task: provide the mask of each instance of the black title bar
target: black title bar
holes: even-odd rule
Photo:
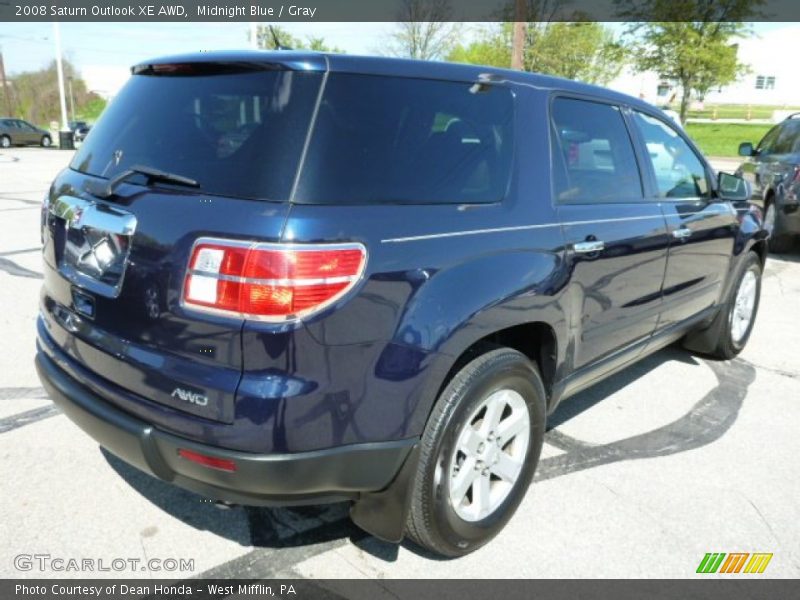
[[[405,21],[516,21],[516,0],[425,0],[421,2],[408,0],[299,0],[295,3],[270,0],[227,0],[162,2],[114,0],[0,0],[0,22],[98,22],[109,21],[154,22],[262,21],[267,22],[378,22]],[[683,2],[671,2],[667,0],[527,0],[524,4],[526,21],[748,21],[755,22],[778,21],[800,21],[800,3],[796,0],[687,0]]]

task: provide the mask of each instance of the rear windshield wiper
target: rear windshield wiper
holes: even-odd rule
[[[200,186],[199,182],[191,178],[176,174],[171,173],[147,166],[137,165],[129,168],[123,171],[108,181],[106,185],[92,192],[99,197],[107,198],[111,196],[119,185],[134,175],[142,175],[146,178],[148,183],[157,181],[196,188]]]

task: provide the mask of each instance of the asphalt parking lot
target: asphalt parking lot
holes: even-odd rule
[[[800,577],[800,335],[797,310],[800,297],[800,253],[770,257],[764,277],[760,313],[749,345],[738,359],[728,362],[709,361],[671,347],[564,403],[554,415],[535,482],[514,519],[492,544],[460,560],[436,560],[409,544],[387,545],[361,532],[348,521],[346,505],[291,509],[234,508],[223,512],[197,497],[140,473],[107,454],[58,411],[44,394],[34,370],[34,325],[41,281],[39,215],[41,201],[53,176],[68,163],[70,152],[17,147],[0,153],[0,456],[3,499],[0,523],[0,577],[350,577],[390,578],[583,577],[692,577],[706,552],[761,552],[774,554],[762,577]],[[34,555],[95,560],[95,569],[118,558],[128,562],[123,571],[65,572],[49,568],[24,571],[17,555]],[[129,559],[192,559],[193,568],[172,573],[130,568]]]

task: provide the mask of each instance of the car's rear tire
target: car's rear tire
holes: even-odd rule
[[[769,235],[768,242],[769,251],[777,253],[784,253],[790,251],[794,243],[794,237],[786,234],[776,234],[779,217],[777,208],[773,199],[769,198],[766,202],[764,216],[764,227]]]
[[[9,136],[5,135],[1,136],[0,137],[0,147],[5,148],[10,148],[11,146],[11,140]]]
[[[47,148],[51,146],[52,144],[52,140],[50,136],[48,135],[44,135],[41,140],[40,143],[42,147]]]
[[[511,518],[523,498],[532,479],[541,451],[544,436],[546,415],[545,389],[536,366],[523,354],[509,348],[496,348],[472,360],[456,374],[438,398],[421,440],[419,465],[413,486],[411,504],[406,526],[406,534],[418,544],[437,554],[454,557],[469,553],[491,540]]]
[[[760,299],[762,271],[761,260],[755,252],[748,252],[739,266],[734,284],[729,291],[727,299],[716,316],[712,328],[716,327],[719,334],[716,345],[710,353],[711,357],[727,360],[733,358],[741,352],[750,337],[757,315]]]

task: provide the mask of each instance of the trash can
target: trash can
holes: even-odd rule
[[[70,130],[63,130],[59,132],[59,149],[64,150],[75,150],[74,139],[74,132]]]

